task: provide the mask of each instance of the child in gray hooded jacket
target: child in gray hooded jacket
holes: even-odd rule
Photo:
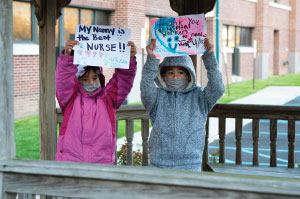
[[[166,57],[161,64],[159,59],[156,59],[153,53],[156,45],[156,40],[152,40],[146,49],[148,54],[147,59],[142,71],[141,90],[141,98],[144,105],[150,116],[152,129],[149,140],[150,162],[152,167],[188,170],[201,171],[202,165],[202,157],[205,141],[205,126],[208,114],[218,100],[223,94],[225,90],[220,70],[213,52],[213,47],[206,38],[204,45],[208,51],[202,58],[207,71],[208,81],[207,85],[204,89],[200,87],[196,86],[196,77],[194,67],[191,58],[187,56]]]

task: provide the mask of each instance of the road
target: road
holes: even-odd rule
[[[259,166],[270,166],[270,124],[269,120],[260,120],[259,150]],[[287,128],[288,122],[284,120],[278,120],[277,149],[277,167],[287,167],[288,161],[288,141]],[[249,123],[243,126],[242,143],[242,164],[248,165],[252,165],[253,150],[252,135],[252,123]],[[225,144],[225,162],[234,164],[235,162],[236,141],[235,136],[235,132],[233,131],[226,135]],[[295,167],[298,167],[298,162],[300,165],[300,121],[296,121],[295,151]],[[219,140],[215,140],[215,141],[209,144],[209,149],[210,163],[213,159],[212,154],[218,154],[218,145]],[[283,105],[286,106],[300,106],[300,96]]]

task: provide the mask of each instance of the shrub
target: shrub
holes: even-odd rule
[[[119,151],[117,151],[117,157],[118,159],[117,164],[120,165],[127,165],[127,145],[125,144],[124,143]],[[142,166],[142,153],[140,149],[136,150],[138,151],[133,151],[133,165],[136,166]]]
[[[212,163],[218,163],[219,161],[219,149],[215,152],[210,154],[209,156],[209,160],[208,161]]]

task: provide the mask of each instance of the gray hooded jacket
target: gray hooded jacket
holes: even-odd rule
[[[151,166],[161,168],[169,168],[189,170],[201,171],[202,163],[202,155],[205,143],[205,127],[207,116],[209,112],[217,101],[223,94],[225,90],[221,73],[213,53],[202,56],[207,71],[208,83],[204,89],[196,86],[196,76],[191,58],[188,56],[166,57],[162,63],[156,58],[148,56],[142,71],[141,90],[141,99],[150,116],[152,125],[152,129],[149,140],[150,158]],[[190,73],[191,77],[191,81],[187,87],[181,91],[175,92],[167,88],[165,83],[160,74],[160,69],[167,66],[181,66],[186,68]]]

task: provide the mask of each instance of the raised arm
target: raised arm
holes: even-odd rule
[[[148,54],[146,62],[142,70],[142,77],[140,85],[141,95],[141,99],[146,109],[150,112],[154,106],[155,103],[157,99],[157,88],[154,83],[154,80],[157,75],[160,60],[155,58],[153,52],[156,46],[156,41],[152,38],[151,42],[146,48]]]
[[[207,85],[204,89],[204,93],[207,110],[208,113],[213,107],[217,101],[221,98],[225,91],[225,88],[223,83],[222,74],[219,68],[217,61],[213,52],[213,47],[209,42],[208,40],[205,40],[205,48],[209,51],[204,55],[202,57],[207,73],[208,81]]]
[[[110,80],[106,87],[104,88],[105,90],[106,95],[111,102],[114,108],[119,108],[126,98],[131,90],[134,80],[136,72],[137,64],[135,56],[136,52],[136,48],[133,42],[128,42],[128,45],[131,46],[131,50],[130,57],[131,55],[129,69],[115,69],[115,72],[113,76]]]
[[[66,42],[66,44],[65,50],[63,50],[61,54],[58,58],[56,70],[55,75],[56,91],[56,95],[60,106],[62,110],[63,110],[71,98],[75,91],[77,82],[76,80],[76,76],[77,68],[73,63],[72,49],[74,45],[76,45],[78,42],[74,40],[70,40]]]

